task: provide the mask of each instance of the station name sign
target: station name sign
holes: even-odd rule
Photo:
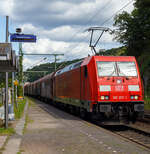
[[[25,34],[11,34],[10,39],[11,42],[36,42],[36,36],[35,35]]]

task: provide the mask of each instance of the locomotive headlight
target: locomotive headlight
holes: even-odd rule
[[[128,91],[140,91],[139,85],[128,85]]]
[[[101,96],[101,100],[104,100],[106,98],[103,96]]]
[[[135,96],[130,96],[131,99],[134,100],[132,99],[138,100],[138,96],[137,95]]]
[[[102,92],[111,91],[111,86],[109,85],[100,85],[99,90]]]
[[[138,98],[138,96],[133,97],[137,100]]]

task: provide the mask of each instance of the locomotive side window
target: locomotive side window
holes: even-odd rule
[[[82,62],[82,61],[75,63],[67,66],[57,72],[56,72],[55,76],[59,75],[74,69],[77,68],[79,68],[81,66]]]
[[[82,63],[82,61],[75,63],[73,67],[73,69],[80,67],[80,66]]]

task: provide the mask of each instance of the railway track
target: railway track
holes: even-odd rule
[[[150,114],[144,114],[144,118],[147,119],[149,119],[150,121]]]
[[[131,141],[144,147],[150,149],[150,133],[139,129],[134,128],[130,126],[123,125],[120,125],[116,126],[100,126],[103,127],[105,129],[106,129],[126,139]]]
[[[144,114],[144,118],[140,120],[137,121],[144,123],[142,124],[145,124],[150,125],[150,114]]]

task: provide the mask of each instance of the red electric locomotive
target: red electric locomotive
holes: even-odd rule
[[[113,56],[92,56],[86,58],[83,60],[74,64],[69,65],[53,74],[50,75],[40,80],[41,87],[41,92],[40,96],[42,97],[54,100],[57,104],[61,104],[65,107],[69,108],[75,112],[79,112],[82,117],[93,117],[97,119],[102,122],[125,122],[134,121],[138,118],[142,118],[144,114],[144,110],[143,89],[137,63],[134,57],[122,56],[123,57]],[[44,95],[42,94],[42,90],[46,94]],[[44,83],[47,87],[43,86]],[[38,82],[35,83],[38,84]]]
[[[134,57],[130,57],[96,56],[86,58],[82,61],[71,65],[66,67],[55,74],[54,81],[54,100],[68,104],[79,108],[82,116],[85,116],[90,113],[95,117],[101,119],[101,121],[105,120],[114,121],[128,121],[132,120],[133,121],[137,118],[143,117],[144,111],[143,89],[140,76],[138,67],[136,61]]]

